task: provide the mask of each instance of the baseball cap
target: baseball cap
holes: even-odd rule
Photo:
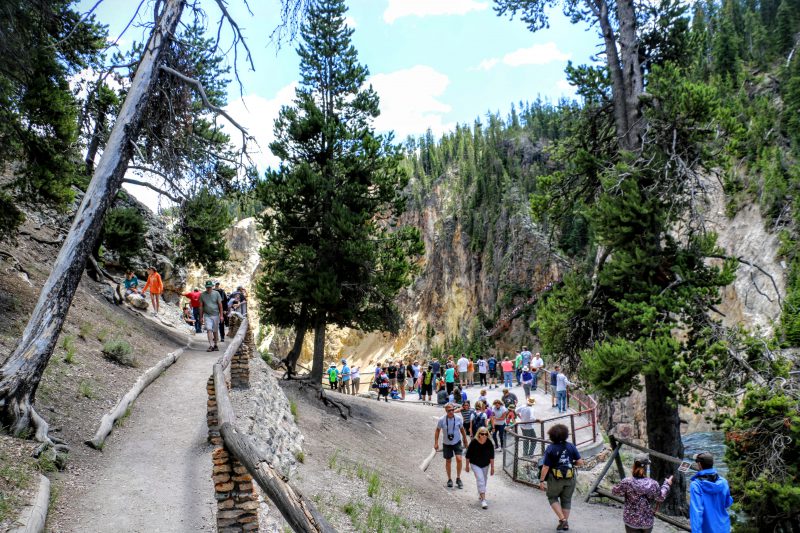
[[[213,282],[211,280],[207,280],[209,281],[206,281],[205,286],[206,288],[211,287],[213,287]]]
[[[639,464],[642,465],[647,465],[651,464],[651,462],[648,454],[646,453],[641,453],[634,456],[634,462]]]
[[[704,469],[708,469],[714,467],[714,460],[713,455],[707,452],[701,452],[693,456],[693,460],[697,463]]]

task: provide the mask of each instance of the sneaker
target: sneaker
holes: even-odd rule
[[[449,478],[446,486],[448,487],[446,488],[453,488],[453,481],[450,479]]]
[[[219,349],[217,345],[214,345],[213,350],[214,351],[219,351]]]
[[[487,504],[486,500],[481,500],[480,504],[481,504],[482,509],[487,509],[488,507],[488,502]]]
[[[459,489],[463,489],[463,483],[461,479],[459,478],[456,479],[456,484]]]
[[[560,520],[558,525],[556,529],[558,531],[565,531],[569,530],[568,520],[564,519]]]

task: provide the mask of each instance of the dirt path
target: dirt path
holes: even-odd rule
[[[199,336],[191,338],[190,349],[138,398],[129,418],[111,434],[92,471],[83,473],[82,487],[76,494],[63,496],[66,509],[51,525],[50,531],[79,532],[148,532],[215,531],[213,516],[215,504],[211,474],[210,446],[206,442],[206,384],[214,361],[221,352],[205,353],[205,344]]]
[[[555,530],[557,522],[542,491],[514,482],[500,471],[498,459],[496,475],[490,479],[487,497],[491,506],[485,511],[479,507],[473,474],[461,473],[465,486],[463,490],[445,488],[444,460],[438,455],[425,473],[418,467],[432,448],[435,419],[442,414],[440,408],[398,403],[387,404],[360,398],[347,399],[353,408],[353,417],[345,422],[333,411],[320,409],[320,403],[288,385],[286,394],[298,404],[298,423],[305,437],[305,463],[301,466],[294,482],[314,497],[339,531],[422,531],[436,533],[447,531],[537,532]],[[575,493],[570,532],[622,531],[621,510],[600,505],[584,503],[582,497]],[[672,531],[657,523],[654,532]],[[380,487],[375,491],[375,481],[369,482],[374,471]],[[386,517],[382,527],[376,521],[376,515]],[[373,496],[367,494],[371,483]]]

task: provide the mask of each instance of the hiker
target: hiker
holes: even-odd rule
[[[463,392],[459,387],[455,387],[452,392],[449,396],[449,403],[460,404],[463,402],[467,401],[467,396],[466,392]]]
[[[397,386],[400,397],[401,400],[405,400],[406,388],[406,380],[407,368],[403,360],[398,361],[397,376]]]
[[[210,280],[205,283],[206,290],[200,294],[200,299],[201,303],[200,310],[200,317],[205,326],[209,344],[208,352],[214,351],[218,351],[218,324],[223,311],[221,297],[218,292],[213,290],[213,284]]]
[[[201,306],[200,296],[201,298],[201,291],[196,286],[190,291],[181,295],[189,299],[189,303],[194,321],[195,333],[198,334],[202,332],[202,321],[200,320],[201,312],[200,310]]]
[[[695,455],[693,459],[700,470],[691,478],[690,491],[690,521],[692,533],[727,533],[731,531],[730,519],[727,510],[733,503],[732,498],[727,480],[719,476],[714,466],[714,456],[706,451]]]
[[[440,371],[441,370],[440,366],[440,362],[436,359],[435,358],[432,362],[432,368],[434,376],[434,377],[437,381],[441,374]]]
[[[521,381],[525,398],[526,400],[530,398],[534,379],[533,374],[528,366],[524,366],[521,376]]]
[[[534,424],[540,422],[534,415],[535,398],[527,398],[526,405],[518,409],[516,413],[518,419],[517,423],[522,435],[534,439],[537,437],[535,426]],[[535,452],[537,442],[533,440],[523,439],[523,456],[533,456]]]
[[[225,329],[228,325],[228,299],[225,292],[221,287],[220,281],[216,281],[215,285],[214,290],[219,293],[221,297],[223,313],[220,318],[219,327],[220,341],[223,342],[225,341]]]
[[[434,436],[434,450],[439,450],[439,435],[444,430],[443,445],[443,453],[448,480],[447,487],[452,489],[453,485],[451,471],[451,461],[454,455],[456,459],[456,484],[459,489],[463,489],[463,484],[460,478],[460,474],[462,469],[462,443],[466,441],[466,436],[462,417],[455,414],[455,406],[449,403],[445,407],[446,415],[442,417],[438,420]]]
[[[504,406],[508,408],[512,404],[518,404],[518,399],[515,394],[511,393],[508,388],[503,388],[501,399]]]
[[[660,487],[656,480],[647,477],[647,472],[650,461],[648,454],[643,453],[635,455],[631,477],[625,478],[612,488],[613,494],[624,498],[623,519],[626,533],[651,533],[654,523],[654,504],[663,502],[672,484],[672,475],[665,479],[664,483]]]
[[[558,371],[554,369],[554,370],[550,372],[550,389],[552,404],[552,408],[557,408],[557,396],[556,392]]]
[[[338,370],[335,363],[331,363],[327,372],[329,381],[330,389],[335,391],[337,390],[338,378]]]
[[[243,286],[238,286],[235,292],[231,293],[229,296],[229,311],[238,313],[242,317],[247,316],[247,297],[246,292]]]
[[[391,361],[390,360],[389,365],[386,369],[386,372],[389,379],[390,386],[394,389],[397,385],[397,374],[398,368],[395,362]]]
[[[471,418],[471,436],[474,436],[479,428],[486,428],[489,420],[486,414],[486,408],[487,404],[483,401],[476,401],[474,412]]]
[[[564,424],[556,424],[547,431],[551,443],[545,451],[543,465],[540,476],[540,489],[544,489],[546,484],[546,494],[551,507],[559,520],[557,531],[565,531],[569,530],[568,520],[571,506],[571,501],[576,485],[576,467],[584,464],[576,447],[567,441],[570,432]]]
[[[125,275],[125,279],[123,283],[125,290],[125,295],[134,294],[138,294],[138,287],[139,281],[135,274],[131,271],[127,271]]]
[[[535,392],[538,386],[538,382],[539,374],[544,365],[543,358],[542,360],[541,355],[538,351],[532,360],[530,365],[533,376],[533,381],[532,388]]]
[[[479,392],[479,396],[476,401],[481,401],[485,403],[488,401],[487,397],[487,393],[486,389],[481,389]]]
[[[437,392],[437,405],[445,405],[448,403],[449,397],[445,386],[440,385]]]
[[[340,391],[345,394],[349,394],[349,390],[351,378],[351,370],[347,363],[346,359],[341,359],[342,367],[340,380],[341,384]]]
[[[491,423],[493,430],[493,439],[497,450],[505,448],[506,440],[505,430],[506,422],[506,418],[508,414],[508,409],[503,406],[503,402],[497,398],[493,403],[494,406],[491,419]]]
[[[514,361],[514,369],[516,381],[518,386],[521,385],[520,377],[522,370],[522,356],[521,352],[517,352]]]
[[[470,387],[474,385],[474,381],[475,367],[474,363],[471,358],[468,360],[467,375],[467,386]]]
[[[561,370],[560,366],[556,365],[557,376],[556,387],[557,405],[559,413],[566,413],[568,405],[567,398],[567,388],[574,385]]]
[[[491,354],[487,361],[488,375],[489,387],[491,390],[492,386],[497,389],[497,367],[498,363],[496,358]]]
[[[494,476],[494,450],[492,446],[488,431],[485,427],[481,427],[477,431],[474,439],[470,442],[466,452],[465,459],[466,460],[465,471],[469,473],[471,465],[476,481],[477,489],[479,496],[480,504],[483,509],[487,509],[486,492],[488,476]]]
[[[359,366],[353,366],[351,369],[351,395],[357,395],[359,390],[360,382],[360,370]]]
[[[521,368],[530,367],[530,363],[533,357],[531,352],[529,351],[527,346],[523,346],[521,353],[520,351],[521,360],[520,364]]]
[[[501,368],[503,372],[504,380],[504,387],[512,387],[513,383],[514,371],[513,362],[510,361],[508,357],[505,357],[501,363]]]
[[[388,399],[391,388],[390,381],[386,373],[382,371],[378,379],[378,400],[379,402],[382,396],[386,403],[388,403]]]
[[[159,300],[163,290],[163,283],[161,277],[153,266],[147,268],[148,277],[144,287],[143,287],[141,292],[144,297],[145,292],[150,291],[151,301],[154,311],[151,315],[157,316],[160,310]]]
[[[479,386],[487,386],[487,376],[488,366],[486,361],[481,354],[477,362],[477,366],[479,381]]]
[[[474,434],[472,426],[472,420],[476,412],[475,410],[471,408],[469,401],[464,401],[461,406],[457,411],[462,417],[464,421],[464,426],[468,437],[467,441],[472,438]]]
[[[435,378],[434,375],[432,366],[428,366],[427,370],[421,373],[420,380],[420,399],[423,400],[427,397],[427,401],[432,401],[433,382]]]
[[[195,321],[188,303],[184,304],[183,311],[183,319],[188,325],[195,326]]]
[[[415,360],[410,367],[411,371],[407,378],[408,384],[408,391],[412,390],[416,387],[419,395],[419,389],[416,385],[420,375],[421,367],[419,361]]]
[[[451,393],[455,385],[455,369],[452,363],[448,363],[444,375],[445,385],[448,395]]]
[[[463,352],[458,360],[457,364],[459,376],[459,383],[461,389],[465,388],[468,382],[468,371],[469,361]]]

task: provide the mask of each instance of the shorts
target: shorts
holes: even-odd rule
[[[422,394],[425,395],[432,395],[433,383],[428,383],[430,384],[422,384],[421,389]]]
[[[461,442],[452,445],[444,444],[443,447],[443,455],[444,459],[451,459],[454,455],[459,457],[462,455],[463,451],[462,447]]]
[[[493,378],[495,379],[498,377],[497,372],[496,370],[490,370],[488,373],[489,378]]]
[[[574,476],[570,479],[556,479],[551,475],[549,475],[547,481],[547,490],[546,492],[549,504],[552,504],[560,501],[561,509],[571,509],[571,501],[576,485],[576,479]]]
[[[213,315],[206,314],[204,317],[204,323],[207,331],[214,332],[218,331],[220,317],[217,315]]]

